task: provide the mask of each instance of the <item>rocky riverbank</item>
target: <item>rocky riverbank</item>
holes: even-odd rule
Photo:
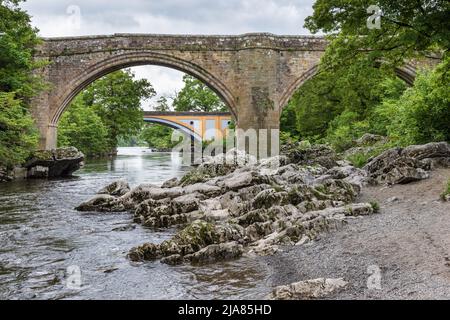
[[[35,151],[23,166],[18,166],[10,170],[4,167],[0,167],[0,182],[6,182],[18,179],[29,179],[52,178],[71,176],[75,171],[81,168],[84,160],[84,155],[74,147],[67,148],[60,148],[52,150],[45,150]]]
[[[278,299],[312,299],[318,296],[322,299],[404,299],[408,300],[425,299],[450,299],[450,203],[442,201],[440,194],[450,178],[450,168],[434,168],[427,179],[405,184],[399,184],[390,186],[378,185],[364,187],[357,201],[376,201],[380,207],[379,214],[349,220],[345,228],[331,233],[323,233],[319,241],[314,241],[300,247],[282,246],[283,251],[272,256],[260,257],[260,262],[268,266],[268,275],[265,281],[277,288],[270,297]],[[316,281],[309,283],[309,279],[323,278],[342,279],[348,284],[343,288],[331,286],[334,290],[325,290],[328,286],[315,287]],[[306,284],[296,285],[299,281]]]
[[[402,184],[428,178],[430,171],[437,167],[450,165],[450,144],[443,142],[405,148],[391,149],[370,160],[362,170],[341,159],[332,149],[322,145],[310,146],[296,144],[283,147],[281,156],[257,162],[236,151],[211,158],[180,179],[172,179],[159,186],[148,184],[131,189],[126,181],[118,181],[100,191],[96,197],[78,206],[79,211],[132,212],[135,222],[150,228],[166,228],[175,226],[180,229],[172,238],[161,243],[146,243],[129,251],[128,258],[133,261],[156,260],[172,265],[184,263],[201,264],[239,258],[243,255],[273,255],[286,246],[301,246],[320,238],[322,234],[340,229],[355,217],[372,215],[378,212],[380,203],[367,199],[361,202],[357,201],[362,189],[368,185],[385,185]],[[282,297],[297,297],[304,295],[289,291],[293,287],[281,289]]]

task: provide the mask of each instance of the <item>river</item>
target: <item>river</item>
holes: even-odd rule
[[[245,257],[235,261],[195,267],[190,265],[174,266],[162,265],[159,261],[140,263],[133,263],[125,258],[129,249],[146,242],[159,243],[171,237],[176,229],[154,231],[135,224],[130,214],[81,213],[74,210],[77,205],[93,196],[101,188],[115,180],[125,177],[133,187],[141,183],[160,184],[168,179],[181,176],[188,168],[182,167],[179,154],[163,153],[152,153],[142,148],[120,148],[116,159],[89,161],[73,178],[53,180],[27,180],[0,184],[0,299],[251,299],[264,298],[271,289],[268,266],[257,259]],[[71,281],[73,275],[78,276],[75,282]]]

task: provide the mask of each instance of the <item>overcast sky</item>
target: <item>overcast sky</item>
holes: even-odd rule
[[[314,0],[28,0],[22,6],[32,17],[32,22],[40,31],[40,35],[45,37],[124,33],[156,33],[179,34],[239,34],[251,32],[270,32],[276,34],[309,34],[303,27],[305,17],[311,14]],[[147,78],[153,85],[159,95],[171,95],[182,87],[181,79],[183,74],[177,71],[157,66],[144,66],[133,68],[138,78]]]

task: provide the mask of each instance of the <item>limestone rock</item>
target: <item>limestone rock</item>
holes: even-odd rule
[[[158,245],[154,244],[145,244],[141,246],[132,248],[127,256],[133,261],[151,260],[176,255],[180,255],[189,260],[193,257],[191,255],[211,245],[238,241],[243,238],[244,229],[238,225],[224,224],[212,224],[201,220],[197,220],[190,224],[185,228],[179,232],[171,239],[165,241]],[[235,253],[237,249],[226,246],[224,248],[220,247],[218,253],[225,249],[229,250],[229,254]],[[212,250],[216,247],[214,247],[208,250]]]
[[[355,141],[357,146],[364,146],[373,145],[379,143],[383,143],[387,142],[387,137],[384,137],[384,136],[367,133],[360,138]]]
[[[195,264],[202,264],[230,260],[238,258],[244,253],[243,246],[235,242],[229,242],[227,243],[223,243],[210,245],[198,251],[190,256],[190,261]]]
[[[74,209],[78,211],[91,212],[123,212],[127,210],[122,204],[116,197],[109,195],[102,194],[95,197],[79,205],[79,206]]]
[[[119,197],[124,195],[130,191],[130,189],[129,185],[127,181],[123,179],[119,179],[121,180],[114,181],[114,182],[98,191],[97,194],[106,194]]]
[[[161,263],[171,265],[179,265],[183,263],[183,256],[182,256],[179,254],[176,254],[169,256],[161,259]]]
[[[431,158],[450,158],[450,144],[446,142],[435,142],[422,145],[415,145],[409,146],[403,149],[402,155],[420,160]]]
[[[318,278],[318,279],[309,280],[293,283],[289,285],[276,287],[271,294],[270,298],[276,300],[292,300],[313,299],[322,298],[338,292],[346,288],[349,284],[343,278],[333,279]]]
[[[370,177],[377,183],[397,184],[408,183],[414,181],[425,179],[429,177],[428,171],[435,165],[450,163],[450,144],[446,142],[440,142],[436,143],[430,143],[423,145],[416,145],[405,148],[394,148],[386,151],[371,160],[363,169],[367,171]]]
[[[299,142],[296,144],[287,144],[281,148],[281,153],[285,155],[288,158],[289,162],[301,165],[320,165],[324,167],[329,169],[336,166],[338,161],[340,160],[334,150],[329,147],[325,145],[302,146]]]
[[[70,147],[68,148],[63,148],[51,150],[43,150],[34,152],[31,158],[26,162],[24,166],[28,171],[28,178],[51,178],[71,176],[76,170],[80,169],[84,160],[84,155],[74,147]]]
[[[164,188],[171,188],[179,186],[179,182],[178,178],[173,178],[171,179],[170,179],[164,182],[161,187]]]

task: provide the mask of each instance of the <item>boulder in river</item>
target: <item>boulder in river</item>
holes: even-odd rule
[[[70,147],[66,148],[62,148],[50,150],[43,150],[34,152],[31,158],[26,162],[24,166],[28,171],[27,178],[46,178],[67,177],[72,175],[77,170],[81,168],[84,160],[84,155],[74,147]]]
[[[109,212],[122,212],[126,211],[126,210],[122,203],[115,197],[110,195],[104,194],[100,194],[76,207],[75,210],[79,211],[90,212],[96,211]]]
[[[122,196],[129,192],[131,190],[127,181],[123,179],[119,180],[115,181],[107,186],[98,191],[97,194],[105,194],[113,196]]]

